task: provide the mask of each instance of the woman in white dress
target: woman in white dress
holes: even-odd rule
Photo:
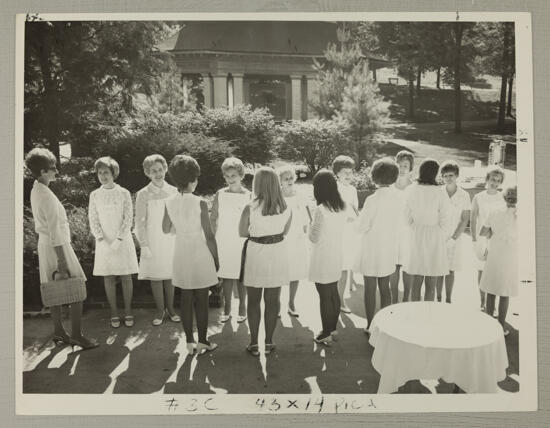
[[[143,167],[145,175],[152,181],[137,193],[136,200],[135,233],[141,249],[140,256],[138,279],[150,281],[153,297],[158,311],[152,321],[153,326],[158,326],[162,324],[166,313],[172,322],[180,322],[181,320],[174,310],[174,288],[171,280],[172,276],[172,259],[174,248],[174,236],[164,234],[162,230],[162,222],[164,214],[166,200],[177,192],[176,188],[165,182],[165,176],[168,168],[165,158],[157,153],[144,158]]]
[[[219,266],[216,242],[211,226],[206,201],[192,193],[197,186],[200,173],[200,167],[194,158],[184,155],[176,155],[170,163],[169,173],[179,192],[167,200],[163,223],[163,233],[175,233],[175,249],[173,255],[173,270],[172,279],[174,286],[181,289],[181,315],[183,327],[186,336],[187,350],[190,355],[194,352],[195,344],[193,329],[193,314],[195,314],[198,336],[197,353],[201,355],[217,348],[217,344],[209,342],[207,338],[208,318],[208,299],[209,287],[217,284],[218,280],[216,272]]]
[[[345,313],[351,313],[351,309],[346,305],[344,297],[349,277],[350,288],[354,281],[352,269],[359,246],[359,242],[357,234],[354,227],[354,223],[358,215],[358,197],[357,190],[351,183],[355,161],[349,156],[340,155],[333,160],[332,167],[333,172],[337,178],[338,190],[346,205],[346,209],[348,216],[348,220],[344,226],[343,231],[343,240],[342,249],[343,253],[342,266],[342,273],[338,285],[341,306],[340,310]]]
[[[250,343],[246,348],[248,352],[255,356],[259,355],[258,340],[259,327],[261,316],[260,306],[263,294],[264,301],[265,345],[265,354],[269,354],[275,350],[273,336],[277,320],[281,286],[289,284],[288,242],[284,239],[290,228],[292,219],[291,211],[285,203],[277,174],[271,167],[261,167],[256,171],[253,182],[253,200],[244,208],[239,225],[240,236],[246,238],[243,254],[243,267],[242,271],[244,284],[247,288],[247,310],[250,332]]]
[[[246,290],[243,284],[239,280],[242,250],[245,239],[239,236],[239,222],[243,209],[250,200],[250,193],[241,183],[244,176],[244,166],[241,160],[233,156],[224,160],[221,167],[222,173],[228,187],[219,190],[215,195],[210,216],[212,227],[216,237],[220,266],[217,276],[221,279],[224,296],[224,314],[220,317],[220,322],[227,322],[231,315],[231,305],[234,286],[238,287],[239,305],[237,323],[246,321]]]
[[[457,185],[457,180],[459,176],[459,165],[454,161],[446,161],[442,164],[440,173],[445,185],[442,189],[444,193],[449,199],[452,209],[452,216],[451,223],[454,231],[447,241],[447,254],[450,272],[444,277],[439,277],[436,285],[437,301],[442,301],[443,281],[445,284],[445,299],[446,303],[451,303],[454,280],[454,272],[463,268],[464,264],[464,232],[468,224],[470,216],[471,204],[469,193]]]
[[[504,335],[509,335],[509,330],[504,327],[509,303],[509,297],[517,295],[519,282],[518,273],[517,247],[518,243],[517,218],[516,206],[517,202],[517,186],[505,189],[503,196],[507,208],[493,211],[489,214],[480,231],[480,235],[488,237],[490,245],[484,270],[481,279],[480,289],[487,294],[487,314],[493,316],[496,296],[499,296],[498,319],[504,330]]]
[[[78,277],[86,279],[83,270],[71,245],[69,225],[65,209],[59,200],[49,188],[49,184],[56,179],[58,171],[56,167],[56,159],[52,152],[44,148],[34,148],[25,156],[25,164],[36,180],[31,191],[30,199],[34,222],[35,230],[38,234],[38,244],[37,248],[41,283],[52,281],[54,273],[59,280],[71,277]],[[70,304],[71,322],[72,327],[70,337],[64,328],[61,317],[61,305],[50,307],[54,329],[53,340],[55,344],[63,343],[80,346],[84,349],[90,349],[98,346],[98,343],[83,336],[81,324],[83,303],[81,301]]]
[[[314,341],[328,346],[336,337],[341,304],[338,288],[338,282],[341,276],[343,253],[342,249],[343,241],[342,230],[348,218],[348,214],[346,210],[346,205],[338,189],[336,179],[333,173],[327,169],[322,169],[314,175],[313,184],[314,194],[318,207],[315,211],[309,233],[309,238],[312,244],[309,268],[309,280],[314,282],[319,295],[320,311],[322,326],[322,331],[314,337]]]
[[[407,221],[405,215],[401,215],[398,222],[399,238],[399,249],[398,260],[395,272],[390,277],[390,286],[392,298],[392,303],[398,303],[398,290],[401,268],[406,264],[405,257],[408,252],[409,244],[409,226]],[[399,167],[399,174],[398,178],[391,188],[395,190],[402,203],[401,206],[404,211],[405,204],[406,191],[413,182],[410,177],[414,164],[414,157],[412,153],[406,150],[402,150],[394,157]],[[409,301],[413,277],[403,270],[402,272],[403,284],[403,302]]]
[[[89,216],[90,229],[96,240],[93,275],[103,276],[106,295],[111,311],[111,327],[116,328],[120,327],[116,298],[116,275],[121,278],[125,312],[124,323],[127,327],[132,327],[134,323],[134,318],[131,311],[131,306],[133,290],[132,275],[139,271],[136,252],[131,230],[133,219],[133,210],[130,192],[113,181],[119,176],[119,165],[112,157],[107,156],[98,159],[94,165],[101,187],[90,193]]]
[[[289,286],[288,314],[295,317],[299,316],[295,306],[295,298],[300,280],[306,279],[308,275],[308,261],[307,230],[307,226],[310,221],[309,210],[305,201],[301,196],[297,194],[294,184],[296,181],[296,174],[294,168],[288,164],[282,166],[277,169],[284,199],[291,211],[293,220],[288,234],[286,238],[288,242],[289,270],[290,281]]]
[[[358,219],[357,227],[361,240],[361,247],[356,259],[354,271],[359,272],[364,276],[364,302],[366,311],[367,323],[366,333],[370,333],[369,328],[375,313],[376,294],[377,284],[380,294],[380,304],[381,308],[391,305],[390,277],[395,271],[398,260],[400,231],[398,226],[403,216],[403,204],[401,199],[390,186],[396,181],[399,173],[399,168],[396,162],[389,158],[384,158],[374,162],[371,171],[372,180],[377,186],[376,192],[368,197]]]
[[[447,275],[449,271],[446,246],[446,241],[452,233],[451,229],[452,209],[448,198],[437,184],[436,179],[439,169],[439,165],[435,160],[427,159],[420,165],[418,182],[408,190],[405,205],[406,218],[410,226],[410,234],[409,251],[406,257],[406,264],[403,268],[407,273],[414,275],[412,291],[412,301],[421,301],[421,290],[424,279],[426,286],[424,300],[434,301],[437,277]]]
[[[486,176],[486,189],[473,197],[470,221],[470,227],[472,236],[472,240],[475,252],[478,271],[478,284],[480,283],[482,274],[484,267],[488,249],[488,242],[486,236],[480,236],[479,233],[484,223],[491,211],[505,209],[506,205],[499,190],[504,180],[504,171],[499,166],[494,166],[488,169]],[[485,294],[480,288],[481,309],[485,310]]]

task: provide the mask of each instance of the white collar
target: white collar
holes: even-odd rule
[[[163,191],[166,183],[163,180],[163,186],[160,188],[158,187],[151,181],[148,185],[149,190],[156,194],[158,194],[162,189]]]

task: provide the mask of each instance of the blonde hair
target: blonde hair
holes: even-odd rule
[[[226,173],[229,169],[234,169],[243,178],[245,174],[243,162],[239,159],[235,157],[229,157],[224,160],[221,166],[222,173]]]
[[[275,171],[269,167],[261,167],[255,173],[253,181],[254,201],[262,205],[262,215],[267,216],[281,214],[287,207],[281,189],[279,178]]]
[[[296,173],[294,167],[288,164],[284,164],[277,168],[276,171],[280,181],[285,174],[291,174],[293,177],[295,182],[297,178]]]
[[[489,167],[486,174],[486,181],[488,181],[491,175],[500,175],[501,179],[501,182],[504,182],[505,177],[505,173],[503,169],[500,167],[496,165],[495,166]]]
[[[147,174],[148,174],[151,167],[157,162],[161,164],[165,172],[166,171],[168,170],[168,166],[166,160],[162,155],[158,154],[154,154],[146,157],[143,161],[143,169],[146,175]]]

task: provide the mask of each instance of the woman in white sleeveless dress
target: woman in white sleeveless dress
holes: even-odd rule
[[[193,332],[193,314],[195,314],[198,333],[198,342],[196,348],[199,355],[217,348],[217,344],[209,342],[207,338],[208,318],[208,288],[218,283],[217,270],[219,265],[215,238],[210,223],[206,201],[192,193],[197,186],[200,173],[200,168],[196,160],[189,156],[183,155],[177,155],[171,160],[169,172],[180,193],[173,196],[166,201],[166,207],[163,223],[163,232],[176,234],[173,258],[173,270],[172,279],[174,286],[181,289],[181,316],[187,343],[187,350],[191,355],[194,351],[195,342]]]
[[[213,230],[216,236],[220,265],[217,276],[221,279],[224,296],[224,312],[220,318],[220,322],[226,322],[230,319],[233,293],[233,288],[237,288],[239,299],[239,304],[237,322],[240,323],[246,321],[246,290],[243,284],[239,280],[242,248],[246,239],[239,237],[239,222],[243,209],[250,200],[250,192],[240,184],[244,176],[244,164],[237,158],[232,157],[224,160],[221,167],[227,186],[217,192],[214,197],[210,218]]]
[[[254,196],[252,201],[246,206],[241,217],[239,228],[240,236],[247,238],[243,260],[243,282],[247,289],[247,310],[250,332],[250,343],[246,348],[248,352],[255,356],[259,355],[258,340],[259,327],[261,316],[260,305],[263,293],[265,308],[264,312],[265,334],[265,353],[270,354],[275,348],[273,337],[277,320],[281,287],[289,284],[289,266],[287,250],[287,242],[284,238],[291,226],[292,216],[283,198],[278,177],[274,170],[268,167],[262,167],[256,171],[253,183]]]

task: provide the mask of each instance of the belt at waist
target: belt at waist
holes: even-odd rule
[[[284,240],[284,233],[275,235],[270,235],[258,237],[251,237],[253,236],[248,237],[244,243],[242,251],[241,262],[241,266],[239,278],[239,281],[242,282],[244,278],[244,273],[246,258],[247,249],[249,241],[251,241],[255,243],[268,245],[278,243]]]

